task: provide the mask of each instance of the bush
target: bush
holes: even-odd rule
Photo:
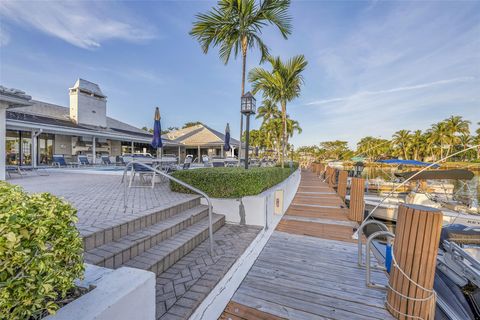
[[[82,256],[82,241],[74,224],[77,220],[76,211],[71,205],[48,193],[36,194],[27,194],[19,187],[0,181],[0,318],[17,319],[39,318],[48,313],[54,313],[59,307],[58,302],[66,297],[69,290],[74,289],[74,279],[83,277],[84,268]]]
[[[237,198],[252,195],[256,195],[286,179],[291,173],[290,168],[269,167],[267,168],[251,168],[247,170],[243,168],[234,167],[236,168],[205,168],[190,170],[176,171],[171,175],[201,190],[211,197],[218,198]],[[171,186],[172,191],[187,193],[194,193],[178,184],[173,182]]]

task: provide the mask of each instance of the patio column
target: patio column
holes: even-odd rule
[[[178,146],[178,164],[182,163],[181,162],[181,148],[182,147]]]
[[[223,157],[224,159],[224,150],[222,145],[221,150],[221,155],[220,153],[222,159]]]
[[[94,137],[96,136],[92,137],[92,160],[93,164],[96,164],[96,137]]]
[[[131,153],[133,156],[134,152],[134,143],[135,142],[131,141]]]
[[[199,145],[198,147],[198,158],[197,156],[198,160],[198,163],[201,163],[201,149]]]
[[[37,143],[36,138],[37,136],[35,131],[33,129],[31,132],[31,149],[32,147],[31,154],[32,159],[31,163],[33,168],[35,168],[37,165]]]
[[[6,110],[8,106],[7,104],[4,104],[0,102],[0,181],[4,181],[6,177],[5,173],[6,151],[6,141],[5,143],[6,137]]]

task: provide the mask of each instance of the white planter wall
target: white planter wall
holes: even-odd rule
[[[138,269],[124,267],[114,270],[86,264],[85,279],[78,284],[83,287],[96,286],[93,290],[84,295],[63,307],[54,315],[46,317],[47,320],[113,320],[155,320],[155,274],[151,272]]]
[[[240,212],[240,202],[242,202],[245,210],[245,223],[249,225],[256,225],[265,227],[273,224],[274,220],[276,220],[274,213],[274,205],[275,191],[279,190],[283,190],[284,193],[283,208],[281,216],[288,208],[294,197],[300,182],[300,169],[297,169],[291,176],[282,182],[256,196],[248,196],[238,199],[212,198],[213,211],[216,213],[225,215],[227,223],[241,223]],[[201,203],[203,204],[207,204],[206,200],[202,198]]]

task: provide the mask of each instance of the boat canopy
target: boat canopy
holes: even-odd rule
[[[450,170],[438,170],[424,171],[415,176],[410,180],[433,180],[437,179],[439,180],[443,179],[464,180],[470,180],[474,177],[474,173],[471,171],[463,169],[452,169]],[[411,172],[395,173],[395,176],[405,179],[409,178],[416,174],[419,171],[409,171]]]
[[[431,163],[423,162],[415,160],[411,160],[393,159],[387,159],[383,160],[377,160],[376,162],[380,163],[396,165],[401,165],[420,166],[429,166],[433,164]],[[437,168],[440,166],[436,164],[431,167],[433,168]]]

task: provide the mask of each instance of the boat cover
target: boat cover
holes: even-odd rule
[[[433,164],[431,163],[423,162],[415,160],[411,160],[393,159],[386,159],[382,160],[377,160],[376,162],[380,163],[396,165],[401,165],[420,166],[429,166]],[[431,167],[433,168],[437,168],[440,166],[436,164]]]
[[[437,180],[443,179],[466,180],[470,180],[474,177],[474,173],[471,171],[463,169],[453,169],[449,170],[427,170],[420,173],[410,180],[425,180],[434,179],[432,180],[439,179]],[[404,179],[408,179],[419,172],[417,171],[408,171],[410,172],[395,173],[395,176]]]

